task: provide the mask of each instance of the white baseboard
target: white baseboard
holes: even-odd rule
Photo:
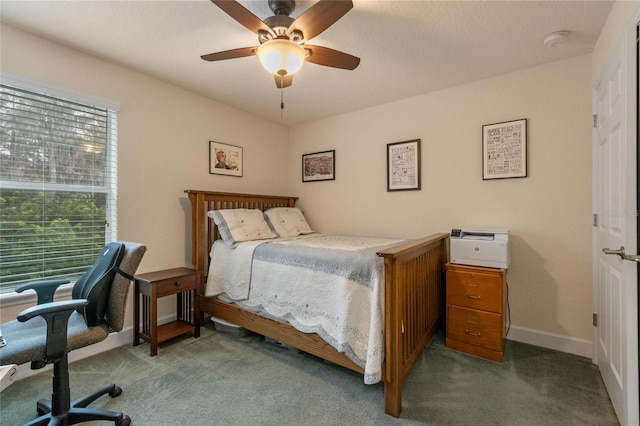
[[[519,342],[547,348],[585,357],[592,360],[592,342],[585,340],[526,328],[514,326],[512,325],[506,337],[507,339]]]

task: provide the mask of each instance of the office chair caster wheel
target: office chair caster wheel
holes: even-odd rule
[[[38,416],[42,416],[51,412],[51,402],[48,400],[42,399],[38,401],[37,400],[36,409]]]
[[[131,420],[129,416],[124,414],[123,419],[116,423],[117,426],[128,426],[131,424]]]
[[[109,396],[112,398],[114,398],[119,396],[122,394],[122,390],[120,387],[116,386],[115,387],[113,391],[109,392]]]

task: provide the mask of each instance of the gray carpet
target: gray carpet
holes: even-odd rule
[[[614,425],[618,423],[597,368],[587,359],[559,352],[510,341],[506,342],[505,361],[501,364],[477,358],[445,348],[442,333],[435,336],[412,371],[403,395],[403,410],[400,420],[387,416],[383,412],[383,385],[365,386],[360,375],[292,349],[284,349],[268,343],[256,335],[236,338],[215,331],[212,326],[206,326],[199,340],[186,336],[161,344],[157,357],[150,358],[148,345],[121,347],[70,365],[72,398],[113,382],[123,387],[123,395],[113,399],[105,395],[91,406],[123,411],[131,417],[134,425],[426,425]],[[0,394],[0,422],[3,426],[18,425],[35,417],[35,400],[51,396],[50,373],[43,373],[15,383]]]

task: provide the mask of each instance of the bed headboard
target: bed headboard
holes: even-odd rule
[[[208,272],[209,252],[214,241],[220,238],[216,224],[206,215],[209,210],[232,209],[259,209],[263,211],[275,207],[294,207],[297,197],[263,195],[217,192],[197,190],[185,190],[190,201],[191,207],[192,262],[195,269],[201,272],[202,277],[206,276]]]

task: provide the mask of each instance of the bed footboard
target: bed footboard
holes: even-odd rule
[[[385,259],[385,360],[384,371],[385,413],[398,418],[402,408],[402,389],[412,367],[435,332],[444,310],[444,267],[447,257],[448,234],[441,233],[390,248],[377,254]]]

